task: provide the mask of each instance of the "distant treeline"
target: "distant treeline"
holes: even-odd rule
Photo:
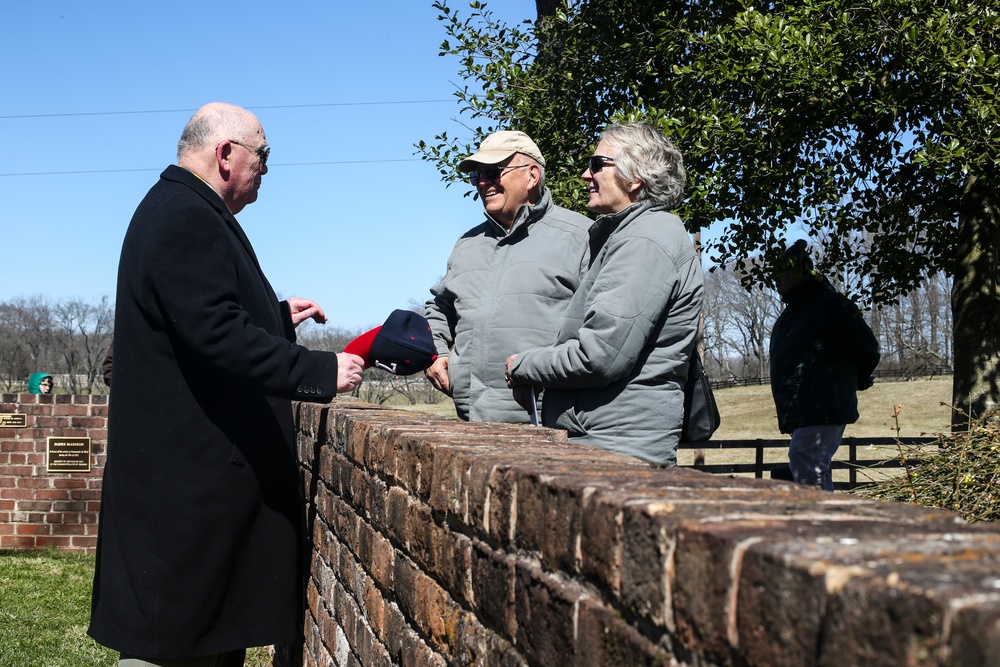
[[[40,370],[57,376],[55,392],[83,394],[107,392],[101,378],[101,365],[113,336],[114,305],[107,296],[93,301],[74,299],[59,302],[35,295],[0,303],[0,391],[25,391],[28,375]],[[772,325],[783,307],[774,291],[764,287],[743,288],[739,271],[730,269],[705,273],[705,354],[707,371],[717,388],[766,383],[769,373],[768,343]],[[907,378],[952,373],[952,323],[949,279],[941,276],[928,280],[895,303],[864,314],[880,342],[883,357],[876,374],[886,378]],[[362,398],[379,404],[400,393],[409,401],[434,403],[442,397],[414,377],[405,382],[390,382],[388,375],[373,369],[358,394]],[[298,328],[298,342],[311,349],[339,351],[363,330],[307,322]]]
[[[112,338],[113,318],[113,306],[106,296],[93,302],[76,299],[56,302],[40,296],[31,296],[0,303],[0,388],[8,392],[25,390],[28,377],[33,372],[44,372],[60,376],[63,384],[57,381],[54,392],[80,394],[100,393],[107,390],[100,377],[100,367]]]
[[[766,287],[754,286],[748,290],[741,285],[742,273],[731,268],[705,273],[705,347],[706,369],[715,386],[722,386],[725,381],[746,382],[749,378],[764,382],[769,374],[769,342],[771,329],[783,306],[776,292]],[[953,363],[951,293],[951,280],[940,275],[923,282],[920,286],[894,303],[863,313],[878,339],[882,356],[877,373],[890,377],[918,377],[950,372]]]

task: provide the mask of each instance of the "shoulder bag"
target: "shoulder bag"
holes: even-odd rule
[[[708,441],[719,427],[721,423],[721,416],[716,404],[709,379],[703,367],[700,356],[695,348],[691,354],[688,377],[684,387],[684,413],[680,443],[698,443]]]

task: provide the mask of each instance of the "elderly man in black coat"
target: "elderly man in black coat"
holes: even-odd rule
[[[122,665],[243,665],[246,647],[274,644],[295,638],[302,614],[304,540],[295,456],[291,400],[325,401],[360,384],[363,361],[356,355],[311,351],[295,344],[295,325],[306,319],[327,320],[319,305],[308,299],[277,300],[235,215],[256,199],[269,151],[261,124],[249,111],[215,102],[200,109],[187,124],[178,146],[178,166],[169,166],[138,207],[125,237],[119,267],[114,338],[114,390],[110,398],[108,443],[89,634],[100,643],[121,652]]]

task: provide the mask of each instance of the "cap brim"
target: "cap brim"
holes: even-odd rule
[[[512,150],[496,150],[492,151],[481,151],[461,161],[458,166],[459,171],[468,173],[475,170],[477,165],[495,165],[515,155],[518,151]]]

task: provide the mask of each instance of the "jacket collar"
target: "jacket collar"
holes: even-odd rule
[[[499,223],[487,212],[486,216],[503,238],[503,236],[510,236],[520,229],[528,226],[543,217],[552,205],[551,195],[548,187],[544,188],[538,201],[534,204],[529,204],[522,206],[519,210],[509,231],[507,230]]]
[[[592,263],[597,256],[598,252],[605,244],[612,233],[625,226],[633,219],[637,217],[642,213],[657,207],[655,203],[649,200],[641,200],[615,213],[604,214],[598,217],[588,230]]]
[[[633,219],[645,211],[658,207],[656,203],[649,199],[645,199],[636,202],[625,208],[617,212],[599,216],[597,220],[599,221],[607,219],[616,227],[620,226],[622,222]]]
[[[188,187],[201,197],[217,211],[234,234],[251,258],[259,273],[263,276],[263,272],[250,242],[242,228],[219,194],[202,179],[189,170],[176,165],[170,165],[160,175],[161,179],[178,183]]]
[[[188,169],[175,165],[170,165],[159,175],[162,179],[183,184],[193,190],[210,204],[224,216],[233,217],[231,213],[219,194],[206,182]]]

